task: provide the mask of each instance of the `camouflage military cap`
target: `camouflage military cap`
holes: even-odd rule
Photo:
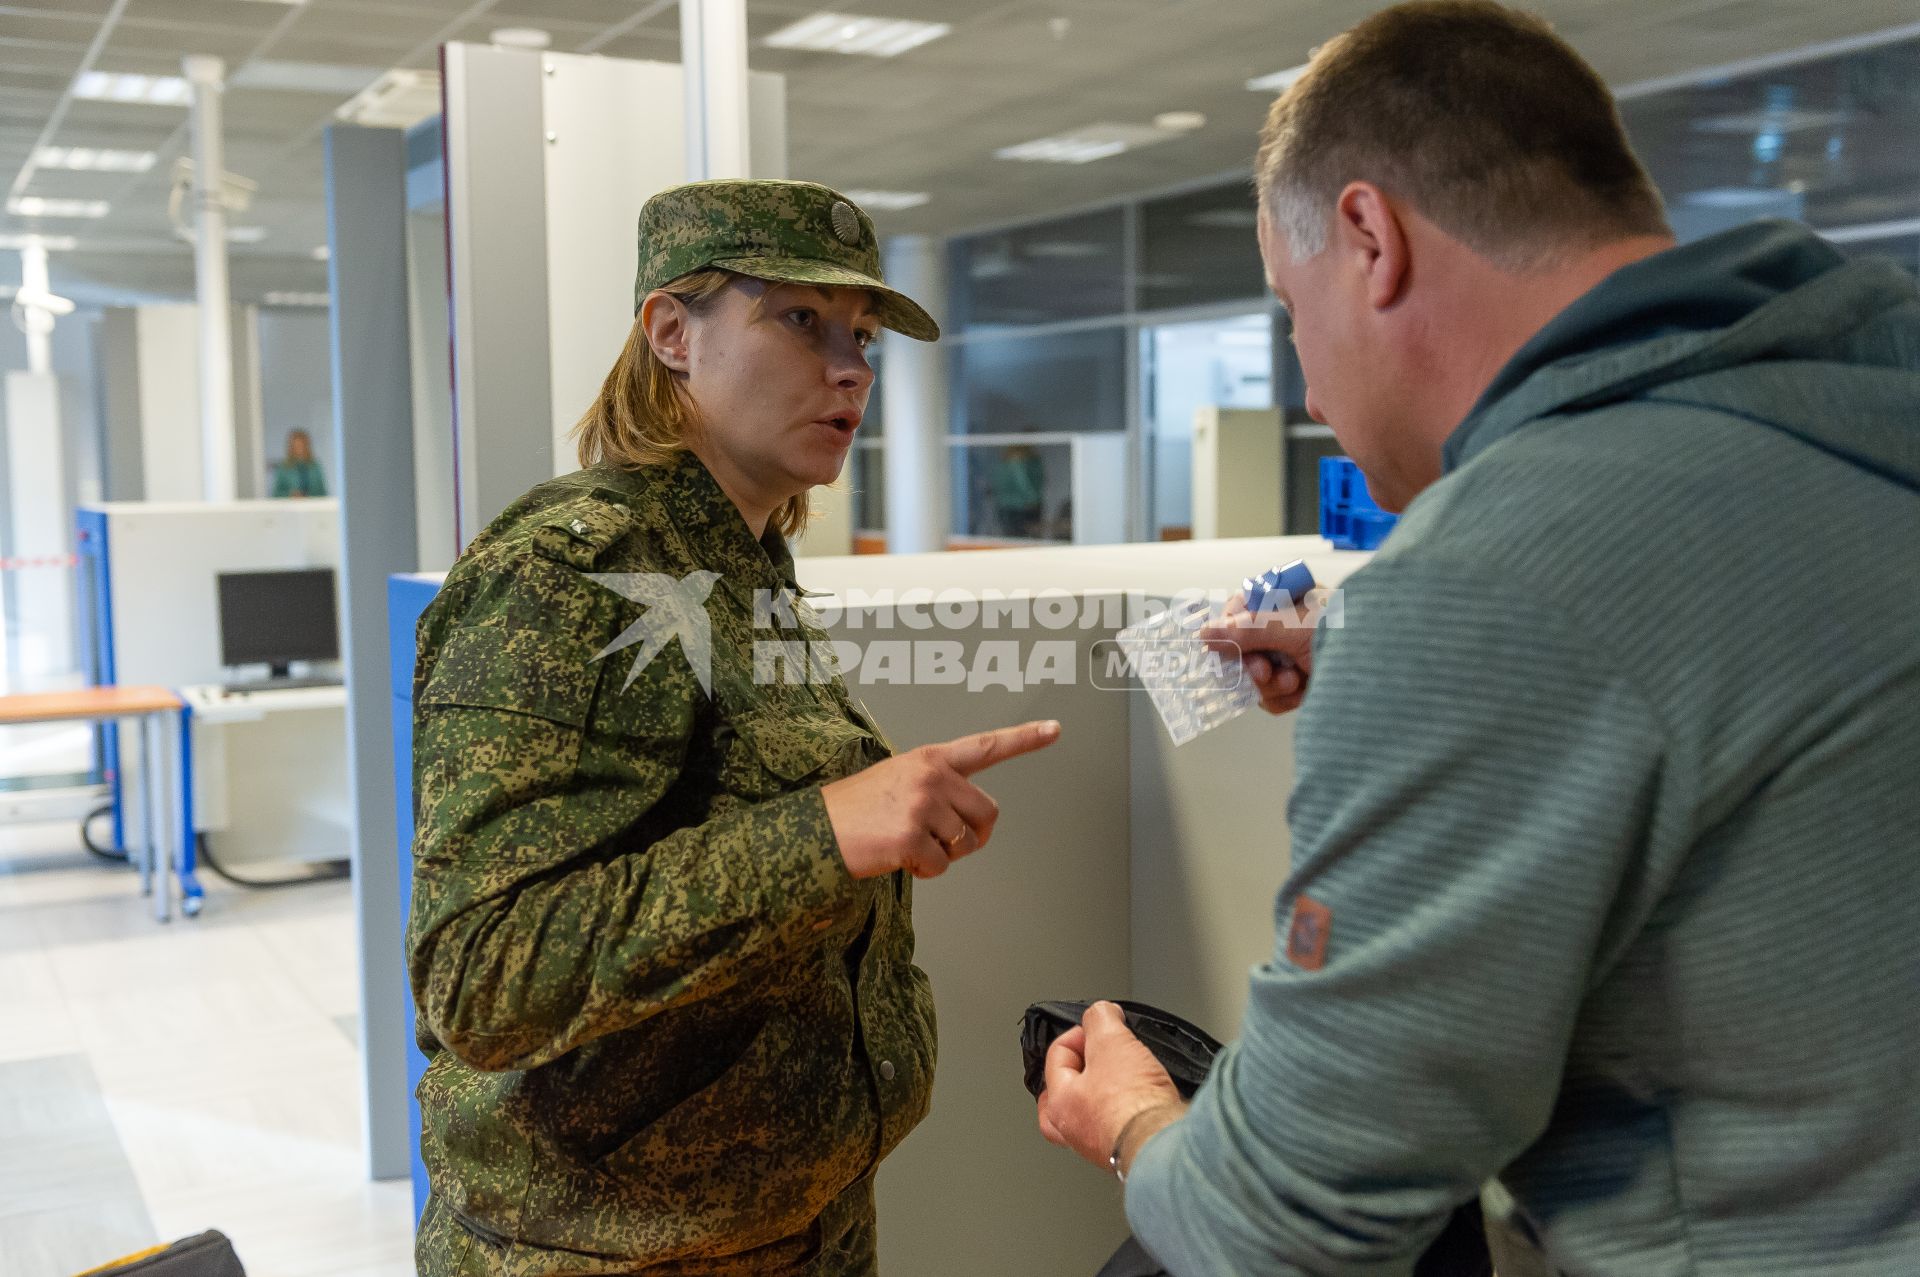
[[[635,313],[651,291],[692,271],[712,266],[763,280],[824,286],[865,288],[874,294],[882,325],[910,337],[931,342],[939,337],[938,325],[919,304],[883,283],[877,237],[871,219],[849,199],[824,185],[798,181],[727,179],[671,187],[648,199],[639,217]]]

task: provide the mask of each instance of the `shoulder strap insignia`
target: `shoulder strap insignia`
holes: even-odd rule
[[[580,570],[594,568],[608,549],[638,526],[637,514],[627,505],[594,496],[582,496],[555,506],[540,516],[532,535],[532,546],[537,553]]]

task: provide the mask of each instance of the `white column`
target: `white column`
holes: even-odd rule
[[[943,550],[949,533],[950,450],[947,444],[950,410],[947,352],[938,346],[889,333],[880,376],[884,421],[886,532],[889,552],[905,553]],[[886,282],[914,298],[944,323],[946,280],[941,240],[923,235],[892,236],[885,245]]]
[[[745,0],[681,0],[683,69],[686,94],[687,180],[749,177],[750,172],[747,37]]]
[[[183,59],[183,69],[192,89],[192,147],[194,166],[192,205],[194,211],[197,300],[199,311],[203,497],[210,501],[232,501],[237,488],[234,431],[234,383],[227,236],[227,210],[221,190],[225,174],[222,114],[225,66],[220,58],[194,55]]]
[[[11,572],[18,646],[8,653],[12,677],[23,691],[53,687],[58,676],[73,669],[71,568],[62,562],[72,549],[72,509],[68,506],[60,415],[60,383],[55,374],[47,371],[9,371],[4,378],[9,491],[3,495],[12,527],[12,553],[23,561]]]
[[[28,347],[28,372],[8,371],[5,380],[5,445],[9,488],[2,504],[10,519],[11,552],[23,561],[7,574],[12,627],[20,634],[18,647],[4,649],[10,679],[28,691],[44,687],[73,668],[71,569],[62,562],[72,548],[70,508],[60,415],[60,381],[52,371],[50,339],[57,317],[72,312],[72,303],[51,293],[46,245],[31,239],[21,247],[22,282],[17,298]]]
[[[55,322],[55,312],[48,307],[27,302],[22,305],[28,353],[28,371],[37,374],[51,373],[51,351],[50,338]],[[20,249],[22,277],[20,292],[31,299],[51,299],[51,292],[47,250],[43,242],[29,240]]]

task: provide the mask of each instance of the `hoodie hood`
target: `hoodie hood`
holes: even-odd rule
[[[1533,420],[1636,400],[1655,400],[1726,412],[1784,431],[1824,451],[1911,487],[1920,487],[1920,296],[1914,279],[1889,260],[1847,260],[1804,225],[1765,220],[1654,255],[1616,271],[1547,324],[1509,361],[1442,450],[1448,472]]]

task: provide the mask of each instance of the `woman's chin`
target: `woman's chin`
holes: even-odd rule
[[[803,465],[796,467],[796,478],[808,488],[832,484],[839,478],[845,467],[847,455],[845,450],[840,450],[836,455],[818,455],[807,457]]]

